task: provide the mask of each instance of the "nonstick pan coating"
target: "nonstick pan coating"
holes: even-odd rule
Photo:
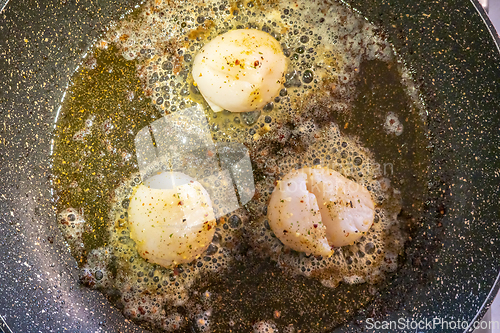
[[[366,317],[374,317],[380,320],[440,318],[457,318],[469,322],[480,318],[496,293],[500,261],[499,221],[500,147],[500,63],[499,42],[479,5],[468,1],[418,2],[373,0],[346,2],[384,30],[413,73],[427,108],[430,134],[431,169],[428,178],[428,197],[424,204],[426,209],[400,271],[375,301],[336,331],[342,332],[366,330]],[[136,4],[126,1],[79,1],[33,1],[28,3],[15,1],[8,4],[0,16],[0,188],[0,313],[14,332],[57,332],[66,330],[74,332],[142,332],[141,328],[128,321],[98,292],[81,287],[78,282],[78,270],[67,250],[61,245],[63,241],[56,225],[50,186],[50,162],[52,131],[67,84],[81,56],[111,18],[117,18]]]

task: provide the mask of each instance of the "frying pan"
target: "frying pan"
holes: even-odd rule
[[[414,76],[428,113],[430,168],[427,174],[427,193],[424,202],[425,210],[417,224],[411,244],[407,248],[398,272],[379,293],[371,304],[346,317],[346,323],[336,328],[336,332],[369,331],[365,319],[374,316],[379,320],[453,318],[472,323],[481,318],[498,290],[500,259],[499,205],[500,163],[500,41],[478,2],[460,1],[351,0],[346,3],[376,24],[382,27]],[[110,19],[115,19],[137,4],[130,0],[90,0],[70,1],[40,0],[36,1],[11,1],[0,14],[0,232],[0,314],[13,332],[144,332],[142,328],[127,320],[98,292],[80,286],[75,261],[62,245],[63,240],[57,228],[50,186],[50,159],[52,134],[68,82],[81,56],[103,30]],[[419,331],[443,331],[437,328]]]

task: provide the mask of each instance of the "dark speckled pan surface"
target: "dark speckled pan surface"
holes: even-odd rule
[[[337,328],[338,332],[368,331],[365,320],[371,316],[379,320],[454,318],[470,322],[481,317],[498,289],[496,285],[500,266],[500,159],[500,63],[499,40],[493,38],[491,25],[484,20],[479,5],[464,1],[446,1],[362,0],[346,2],[374,23],[385,28],[392,42],[414,75],[429,114],[428,119],[431,141],[429,148],[433,157],[428,182],[429,191],[425,213],[416,237],[408,249],[401,270],[380,295],[345,326]],[[50,183],[50,160],[52,132],[56,113],[69,79],[80,57],[109,21],[135,5],[132,1],[11,1],[0,15],[0,312],[14,332],[141,332],[141,328],[128,321],[98,292],[79,286],[78,270],[59,233],[51,200]]]

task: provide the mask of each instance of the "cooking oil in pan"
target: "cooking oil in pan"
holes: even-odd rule
[[[57,125],[53,172],[59,225],[82,271],[81,282],[102,291],[128,317],[154,330],[233,331],[299,330],[322,332],[340,324],[369,302],[388,274],[395,270],[406,239],[404,225],[412,222],[398,217],[401,207],[411,216],[417,217],[423,192],[426,163],[424,126],[415,89],[391,47],[378,29],[342,5],[319,2],[239,2],[211,1],[207,3],[148,1],[130,16],[115,24],[87,57],[74,75]],[[204,106],[214,142],[242,142],[250,151],[257,191],[252,201],[236,211],[218,220],[214,239],[204,254],[190,263],[167,268],[149,263],[139,256],[128,230],[128,208],[133,191],[141,182],[134,150],[134,138],[138,131],[164,115],[197,104]],[[369,189],[376,206],[375,224],[355,245],[338,248],[331,258],[309,256],[286,248],[274,235],[267,219],[267,203],[276,181],[295,168],[314,165],[332,168]],[[278,39],[288,60],[286,82],[279,94],[261,110],[246,113],[212,112],[203,100],[190,75],[193,58],[204,43],[219,34],[238,28],[262,29]]]

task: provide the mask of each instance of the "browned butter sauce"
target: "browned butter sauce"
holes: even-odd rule
[[[81,280],[84,284],[102,290],[124,315],[153,330],[205,332],[299,332],[324,332],[340,324],[371,301],[386,277],[395,271],[407,237],[406,228],[418,216],[426,166],[425,129],[417,92],[408,73],[379,29],[343,5],[318,1],[273,2],[171,1],[149,1],[121,21],[113,24],[107,34],[86,57],[73,77],[56,129],[53,174],[59,225],[82,271]],[[196,104],[204,105],[214,142],[242,142],[250,151],[257,191],[252,201],[244,207],[218,220],[215,237],[206,252],[189,264],[166,268],[146,262],[137,252],[128,230],[128,206],[134,187],[141,183],[134,151],[134,137],[140,129],[163,116]],[[267,219],[267,203],[277,180],[295,168],[315,165],[329,167],[369,189],[377,206],[374,226],[356,244],[340,248],[329,258],[307,256],[284,247],[270,229]],[[287,81],[278,95],[261,110],[247,113],[211,112],[190,78],[192,61],[197,51],[214,36],[239,27],[265,30],[279,41],[288,60]]]

